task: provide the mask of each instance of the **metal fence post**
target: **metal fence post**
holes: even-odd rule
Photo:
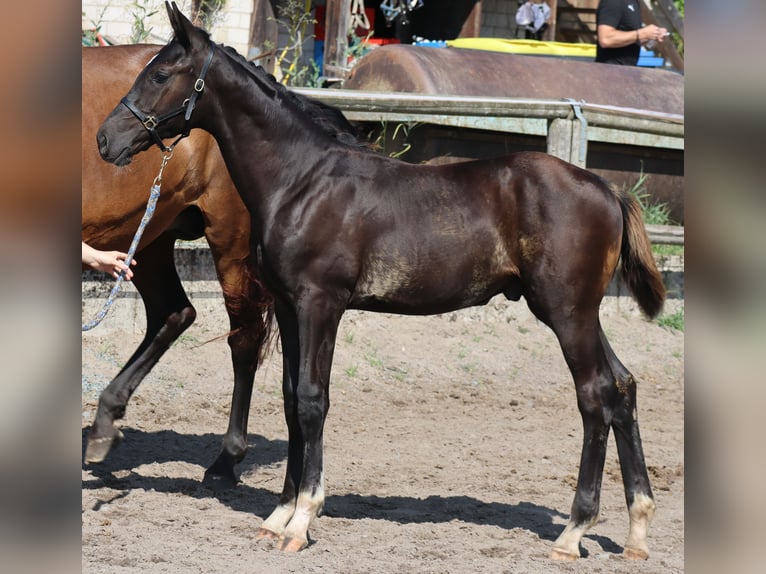
[[[568,118],[554,118],[548,122],[547,145],[547,152],[552,155],[568,162],[572,162],[573,151],[572,147],[573,139],[573,121]]]

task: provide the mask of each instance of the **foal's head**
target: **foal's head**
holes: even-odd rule
[[[174,34],[172,41],[162,48],[140,73],[130,91],[104,121],[97,134],[97,141],[102,158],[118,165],[127,165],[135,154],[145,150],[156,144],[166,151],[172,148],[167,148],[161,140],[173,137],[187,135],[195,125],[194,108],[203,97],[204,79],[213,56],[213,46],[207,32],[194,26],[180,11],[174,3],[165,2]]]

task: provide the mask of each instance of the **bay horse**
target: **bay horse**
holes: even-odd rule
[[[205,237],[211,251],[229,319],[229,339],[234,375],[234,386],[229,423],[219,455],[205,473],[205,482],[227,487],[235,483],[234,465],[244,457],[247,446],[247,425],[254,375],[272,325],[273,300],[248,264],[250,225],[249,215],[232,182],[214,139],[204,131],[196,131],[177,145],[163,174],[161,198],[139,246],[133,282],[143,301],[147,320],[145,337],[124,366],[101,393],[95,417],[88,434],[85,463],[101,463],[122,435],[113,423],[124,416],[130,396],[169,347],[197,317],[179,279],[173,257],[175,240]],[[82,49],[82,240],[100,249],[127,249],[142,217],[150,187],[159,170],[161,156],[142,155],[127,169],[118,169],[100,160],[95,132],[116,101],[129,88],[133,78],[160,49],[160,45],[126,45]],[[295,101],[312,115],[314,121],[334,137],[354,140],[357,131],[337,110],[296,94]]]
[[[407,164],[327,137],[286,95],[286,90],[215,43],[172,4],[165,3],[175,36],[139,74],[132,88],[102,124],[97,137],[102,158],[126,166],[136,154],[153,146],[152,133],[138,118],[167,138],[197,128],[213,135],[251,218],[251,251],[262,279],[273,294],[283,353],[283,395],[289,437],[287,471],[279,503],[262,524],[257,537],[277,539],[280,550],[297,551],[308,545],[308,529],[324,505],[323,430],[329,406],[329,383],[338,325],[346,308],[414,315],[439,313],[485,303],[500,292],[511,301],[524,297],[532,313],[555,333],[573,378],[584,434],[578,481],[569,522],[554,544],[553,559],[576,559],[583,535],[598,519],[601,482],[609,432],[614,428],[630,523],[624,555],[631,558],[648,558],[647,530],[655,508],[637,423],[636,381],[612,350],[600,325],[599,306],[620,258],[623,277],[646,316],[657,316],[666,296],[636,201],[627,193],[615,190],[594,174],[545,154],[531,152],[440,166]],[[147,118],[163,117],[177,109],[186,110],[155,126]],[[187,105],[193,91],[199,92],[194,110]]]

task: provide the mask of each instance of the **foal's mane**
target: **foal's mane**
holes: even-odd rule
[[[369,143],[363,138],[355,126],[348,121],[339,109],[319,101],[297,93],[291,90],[276,80],[277,79],[260,66],[249,61],[232,47],[220,44],[219,45],[228,56],[239,64],[250,74],[264,82],[282,98],[295,106],[299,111],[307,116],[311,122],[327,134],[344,144],[361,147],[369,147]]]

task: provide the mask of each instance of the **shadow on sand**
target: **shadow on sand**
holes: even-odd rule
[[[262,518],[268,516],[278,502],[279,493],[239,483],[234,489],[222,490],[207,488],[201,481],[204,470],[218,454],[222,436],[214,434],[194,435],[170,431],[148,432],[123,427],[125,444],[114,450],[104,463],[84,466],[93,477],[82,480],[82,488],[95,490],[106,488],[121,491],[106,501],[97,502],[96,506],[122,498],[134,490],[152,490],[165,493],[181,493],[197,499],[214,498],[236,511],[249,513]],[[424,498],[346,493],[327,496],[324,515],[333,518],[383,520],[400,524],[443,523],[458,520],[470,524],[496,526],[506,530],[519,529],[526,530],[545,540],[554,541],[565,527],[553,519],[563,522],[567,515],[553,509],[527,502],[512,504],[486,502],[470,496],[431,496]],[[254,473],[259,467],[277,464],[285,460],[287,445],[283,440],[270,441],[259,435],[250,435],[248,454],[236,469],[241,473]],[[184,462],[200,466],[200,479],[144,476],[132,470],[142,465],[162,462]],[[606,552],[620,553],[623,548],[608,537],[588,534],[587,538],[596,541]],[[87,430],[83,429],[83,454]],[[581,549],[586,557],[588,551]]]

